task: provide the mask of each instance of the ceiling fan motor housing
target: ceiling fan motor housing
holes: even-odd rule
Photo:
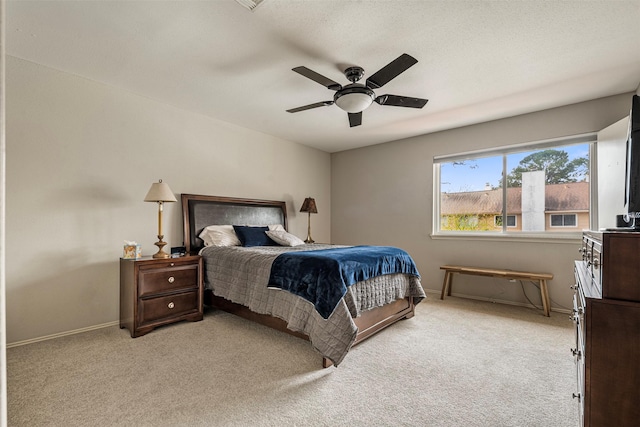
[[[364,69],[360,67],[356,66],[355,66],[344,69],[344,74],[347,79],[353,83],[354,83],[360,80],[364,75]]]

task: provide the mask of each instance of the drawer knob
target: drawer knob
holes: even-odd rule
[[[175,306],[174,302],[170,302],[168,305],[169,310],[170,309],[173,309]]]
[[[577,398],[579,402],[581,399],[581,393],[572,393],[572,397],[575,399]]]
[[[170,283],[174,283],[175,279],[173,276],[171,276],[168,278],[168,282]]]

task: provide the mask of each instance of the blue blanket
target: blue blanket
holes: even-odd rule
[[[415,263],[408,253],[395,247],[379,246],[357,246],[351,247],[308,251],[290,252],[279,255],[272,264],[269,282],[269,287],[286,290],[307,300],[314,304],[315,308],[324,319],[328,318],[347,291],[348,286],[380,275],[402,273],[419,276]]]

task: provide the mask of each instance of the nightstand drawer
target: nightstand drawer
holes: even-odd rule
[[[139,296],[142,297],[151,294],[166,292],[182,289],[194,288],[198,288],[198,265],[189,265],[187,266],[179,266],[163,269],[156,269],[144,271],[141,268],[139,282]]]
[[[199,310],[199,292],[195,291],[169,295],[147,299],[141,299],[139,303],[138,310],[139,320],[141,325],[158,320],[164,320],[172,317],[179,316],[191,313],[197,313]]]

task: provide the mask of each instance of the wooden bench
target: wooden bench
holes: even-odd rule
[[[444,299],[445,294],[451,296],[452,278],[454,273],[462,274],[503,278],[508,279],[538,281],[539,285],[543,307],[544,315],[550,317],[550,300],[548,295],[547,280],[553,279],[553,274],[545,273],[537,273],[517,271],[502,269],[496,269],[460,266],[448,265],[444,265],[439,268],[445,270],[445,274],[442,288],[441,299]]]

